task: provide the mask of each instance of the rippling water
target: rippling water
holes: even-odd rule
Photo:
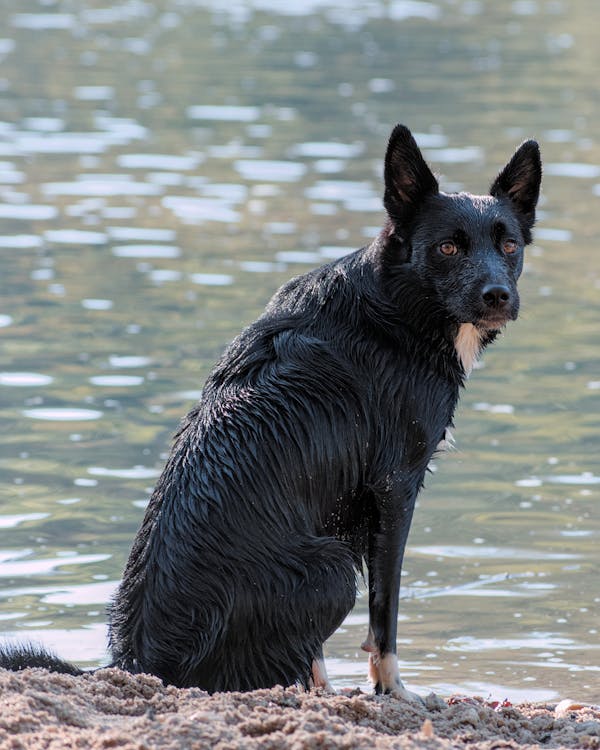
[[[457,421],[458,450],[439,460],[415,516],[403,581],[398,643],[402,674],[412,689],[479,692],[497,697],[549,699],[567,695],[600,701],[598,613],[600,459],[598,453],[600,377],[598,237],[600,184],[596,38],[600,8],[593,0],[523,0],[502,4],[484,0],[253,2],[169,0],[107,4],[26,2],[2,5],[0,51],[0,411],[0,621],[12,638],[40,640],[85,665],[105,662],[105,610],[178,421],[198,396],[205,376],[226,342],[258,314],[273,291],[287,278],[370,241],[381,222],[381,161],[389,129],[399,119],[411,127],[446,189],[484,191],[520,140],[534,135],[541,142],[547,170],[539,225],[522,280],[522,318],[490,349],[464,396]],[[336,685],[366,684],[364,655],[358,651],[368,622],[364,596],[327,648]]]

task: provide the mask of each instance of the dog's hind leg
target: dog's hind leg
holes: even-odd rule
[[[306,687],[322,688],[328,691],[332,691],[325,665],[322,645],[341,624],[354,605],[356,593],[356,576],[353,561],[349,550],[344,544],[331,538],[310,538],[299,544],[300,560],[296,549],[292,554],[301,565],[296,571],[303,570],[292,584],[293,595],[278,600],[287,602],[287,607],[274,612],[276,619],[275,626],[278,632],[284,634],[284,647],[287,651],[286,658],[298,664],[302,671],[296,673],[295,681],[300,681]],[[310,655],[310,661],[306,662],[306,655]]]
[[[311,536],[295,540],[293,547],[277,551],[278,575],[262,581],[262,593],[244,584],[243,591],[252,595],[239,595],[227,629],[227,637],[209,658],[216,667],[205,687],[211,691],[232,690],[249,690],[281,684],[287,686],[299,683],[308,689],[312,686],[329,690],[331,686],[324,665],[322,645],[339,626],[354,604],[356,593],[356,580],[352,557],[346,545],[332,538]],[[247,580],[257,580],[259,575],[246,568]]]

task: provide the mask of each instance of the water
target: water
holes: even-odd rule
[[[476,692],[496,697],[600,700],[598,613],[600,459],[598,455],[600,368],[598,341],[600,280],[595,237],[600,233],[600,156],[596,34],[600,8],[593,0],[366,2],[343,0],[228,4],[199,0],[116,3],[94,8],[87,2],[1,3],[0,76],[0,412],[0,616],[3,631],[17,638],[40,640],[87,666],[105,662],[105,610],[179,419],[197,398],[207,372],[227,341],[258,314],[273,291],[287,278],[369,241],[381,223],[381,170],[385,139],[398,119],[411,127],[447,189],[484,191],[522,138],[538,137],[547,166],[536,243],[530,250],[522,280],[522,317],[486,355],[463,397],[457,420],[457,450],[438,460],[416,512],[403,578],[399,639],[400,670],[411,689]],[[335,685],[366,685],[365,655],[358,650],[367,626],[365,596],[326,648]]]

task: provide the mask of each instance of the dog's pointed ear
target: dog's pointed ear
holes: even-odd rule
[[[508,198],[519,215],[526,233],[526,242],[531,240],[530,231],[535,221],[535,210],[539,196],[542,174],[542,166],[539,145],[535,140],[527,140],[519,147],[509,162],[501,171],[490,188],[490,194],[497,198]]]
[[[418,146],[409,129],[403,125],[397,124],[393,130],[390,137],[384,163],[384,178],[385,184],[384,205],[391,220],[397,228],[409,221],[413,217],[422,201],[428,194],[437,194],[439,190],[438,182],[426,163]]]

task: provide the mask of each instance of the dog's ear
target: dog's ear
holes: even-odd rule
[[[535,209],[539,196],[542,174],[542,168],[540,152],[538,143],[533,140],[527,140],[516,151],[512,158],[499,174],[490,188],[490,195],[499,198],[508,198],[519,215],[526,234],[525,238],[526,242],[532,241],[530,231],[535,221]]]
[[[439,190],[438,182],[427,165],[409,129],[403,125],[397,124],[393,130],[390,137],[384,163],[384,179],[385,183],[384,204],[388,214],[395,227],[399,228],[411,220],[425,197],[430,194],[437,194]]]

